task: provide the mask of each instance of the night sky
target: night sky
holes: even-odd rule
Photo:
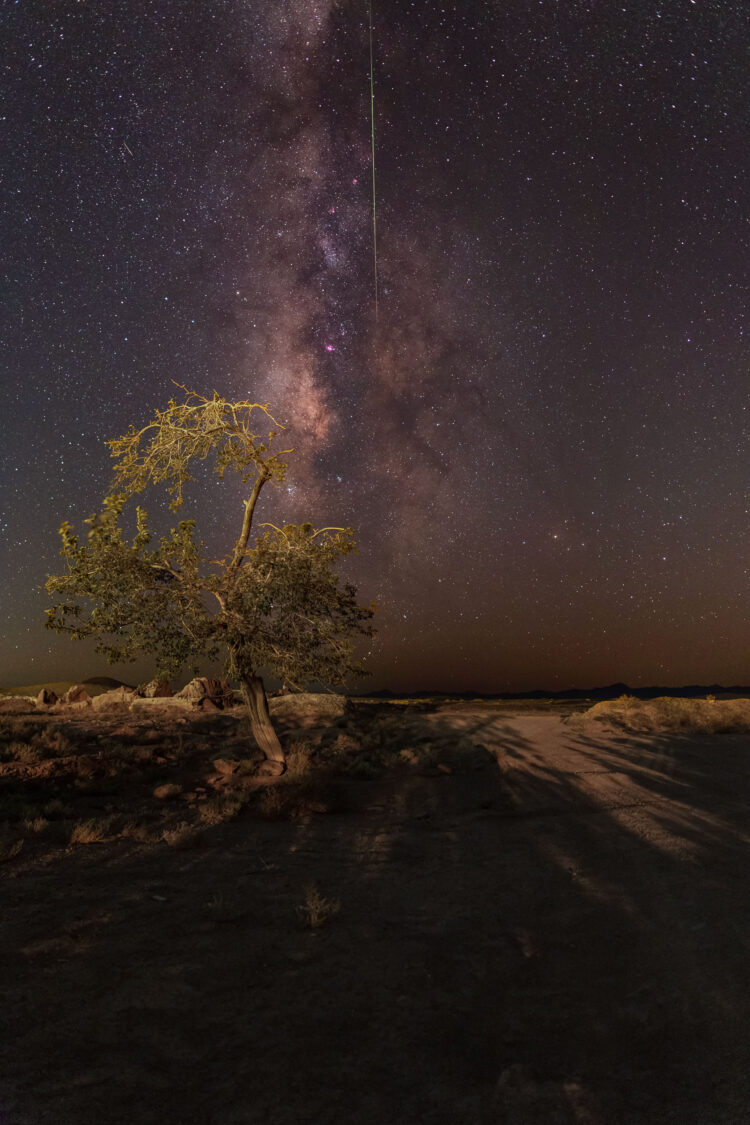
[[[135,682],[149,665],[109,667],[88,648],[44,631],[44,579],[61,568],[57,527],[68,518],[80,529],[108,488],[111,464],[103,441],[147,420],[183,383],[201,393],[268,402],[297,449],[284,493],[267,490],[260,518],[356,526],[362,554],[345,567],[364,600],[379,602],[370,686],[508,691],[537,687],[750,682],[748,549],[750,266],[750,7],[745,0],[459,0],[373,0],[379,311],[374,308],[367,0],[123,0],[119,3],[25,0],[3,5],[2,224],[0,523],[3,562],[0,685],[109,673]],[[240,532],[242,487],[200,480],[182,513],[196,516],[214,555],[227,551]]]

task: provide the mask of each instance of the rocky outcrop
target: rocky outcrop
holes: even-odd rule
[[[82,684],[77,684],[70,687],[61,698],[60,703],[64,705],[81,704],[86,705],[90,705],[92,701],[91,697]]]
[[[57,703],[59,698],[55,692],[46,688],[42,688],[37,696],[36,701],[37,705],[51,706]]]
[[[144,687],[141,694],[146,698],[163,698],[172,697],[173,693],[170,682],[167,680],[153,679]]]
[[[176,693],[175,698],[189,702],[191,705],[208,710],[220,709],[234,705],[234,692],[225,681],[204,677],[197,677],[192,680],[180,691]],[[210,705],[203,707],[204,702]]]
[[[95,709],[102,710],[115,707],[130,706],[137,697],[135,690],[124,686],[100,694],[93,699],[92,704]]]

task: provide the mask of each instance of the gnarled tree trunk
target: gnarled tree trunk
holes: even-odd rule
[[[286,765],[285,755],[272,724],[262,677],[253,674],[240,676],[241,689],[249,714],[252,733],[259,747],[265,755],[268,763],[267,770],[280,775],[285,771]]]

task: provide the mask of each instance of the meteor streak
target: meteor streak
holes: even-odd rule
[[[373,239],[374,285],[375,307],[375,314],[376,320],[378,313],[378,275],[377,252],[376,205],[375,151],[374,108],[373,48],[372,0],[368,1],[369,16],[370,91],[371,125],[371,153],[372,175],[372,205]]]

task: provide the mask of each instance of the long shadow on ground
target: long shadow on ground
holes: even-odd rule
[[[589,1123],[726,1125],[747,1120],[750,1008],[747,774],[743,740],[734,735],[712,741],[640,739],[558,719],[410,708],[399,714],[378,708],[356,716],[359,731],[378,725],[400,761],[375,780],[338,779],[337,813],[292,820],[263,821],[249,808],[237,821],[211,829],[205,846],[187,852],[118,843],[64,853],[47,864],[6,869],[4,896],[2,1066],[7,1078],[0,1120],[11,1125],[239,1123],[356,1122],[366,1125],[458,1125]],[[318,929],[304,928],[304,909],[313,881],[323,899],[340,905]],[[400,753],[426,744],[439,749],[426,760]]]

